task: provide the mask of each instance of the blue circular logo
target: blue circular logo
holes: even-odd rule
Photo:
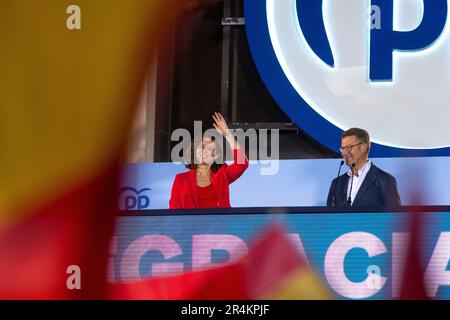
[[[450,28],[447,20],[449,4],[448,0],[418,1],[396,0],[245,0],[244,5],[247,34],[251,51],[258,70],[267,88],[279,105],[295,123],[322,144],[338,153],[342,131],[354,127],[364,128],[371,134],[372,144],[371,155],[377,157],[422,156],[449,156],[450,151]]]

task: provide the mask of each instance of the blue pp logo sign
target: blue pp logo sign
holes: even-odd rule
[[[119,210],[137,210],[148,209],[150,206],[150,198],[149,194],[150,188],[145,188],[138,190],[132,187],[125,187],[120,189],[119,200]]]
[[[374,156],[399,156],[418,149],[429,155],[450,155],[450,40],[448,18],[449,0],[245,0],[245,12],[248,37],[254,60],[267,87],[280,106],[297,124],[322,143],[337,151],[341,131],[355,126],[368,129],[374,143]]]

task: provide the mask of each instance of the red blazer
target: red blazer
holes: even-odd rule
[[[245,152],[240,149],[236,149],[233,151],[234,163],[228,166],[225,162],[215,174],[212,170],[210,173],[211,177],[211,181],[216,191],[217,197],[217,208],[230,208],[229,185],[241,176],[248,167],[248,160],[245,154]],[[173,183],[169,205],[170,209],[194,208],[198,208],[198,200],[196,176],[196,170],[191,168],[188,172],[177,174]],[[237,160],[241,158],[245,159],[244,164],[238,164]],[[238,157],[238,153],[242,153],[242,154]]]

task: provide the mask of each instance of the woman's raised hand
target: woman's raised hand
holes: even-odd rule
[[[229,129],[225,119],[223,117],[220,113],[216,112],[212,116],[214,121],[213,125],[214,127],[222,136],[227,137],[227,136],[229,133]]]
[[[240,147],[238,143],[234,137],[233,133],[230,131],[226,122],[226,121],[220,113],[216,112],[213,115],[214,124],[213,122],[214,127],[221,135],[225,137],[226,140],[229,144],[232,149],[236,149]]]

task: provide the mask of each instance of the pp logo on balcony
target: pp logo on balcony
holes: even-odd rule
[[[142,210],[150,208],[150,196],[149,192],[152,190],[149,188],[145,188],[138,190],[132,187],[128,186],[120,189],[119,192],[119,210]]]

